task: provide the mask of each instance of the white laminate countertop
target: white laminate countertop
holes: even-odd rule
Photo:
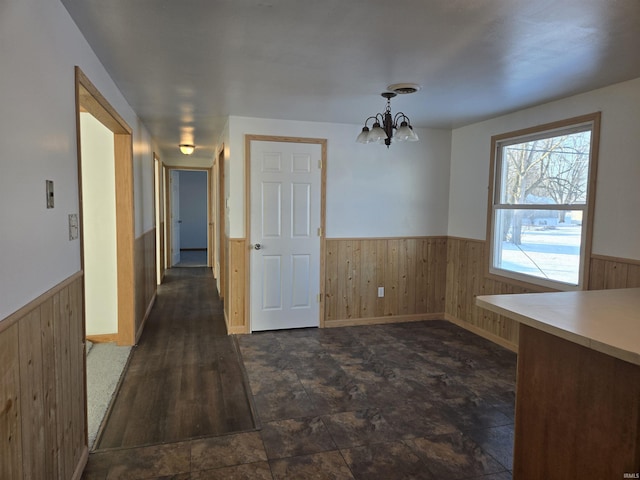
[[[640,288],[622,289],[502,295],[494,295],[478,296],[475,301],[478,306],[500,314],[534,328],[634,364],[640,365]]]

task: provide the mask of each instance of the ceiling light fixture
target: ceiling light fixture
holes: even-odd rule
[[[191,144],[180,144],[179,147],[181,153],[185,155],[190,155],[194,152],[195,148],[195,146]]]
[[[383,143],[389,148],[392,140],[400,142],[405,141],[418,141],[419,137],[414,131],[409,118],[404,113],[399,112],[393,115],[391,111],[390,100],[397,95],[394,91],[380,93],[387,101],[387,105],[384,113],[379,113],[366,119],[365,124],[361,132],[357,137],[356,142],[365,144],[374,142]],[[403,88],[396,90],[400,93],[413,93],[419,89],[419,86],[412,84],[396,84]],[[374,122],[370,130],[367,124],[372,118]]]

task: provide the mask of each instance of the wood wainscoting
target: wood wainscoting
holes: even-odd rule
[[[156,229],[154,227],[135,240],[135,305],[136,309],[135,322],[135,340],[137,342],[141,334],[146,320],[154,303],[157,290],[156,249]]]
[[[447,256],[446,319],[512,350],[517,351],[519,329],[517,322],[476,306],[474,298],[478,295],[526,293],[535,291],[520,286],[487,278],[485,270],[486,266],[485,255],[485,241],[479,240],[449,237],[448,241]]]
[[[78,272],[15,313],[0,322],[0,479],[79,479],[88,457],[85,417],[85,354],[83,312],[83,274]]]
[[[426,237],[392,238],[326,239],[324,249],[324,288],[322,294],[324,305],[324,317],[320,321],[321,327],[331,327],[435,319],[445,319],[507,348],[517,351],[519,329],[517,322],[476,306],[475,297],[479,295],[529,293],[549,290],[529,288],[505,281],[488,278],[486,274],[485,241],[465,238],[434,236]],[[247,287],[248,249],[246,238],[235,238],[228,241],[228,280],[225,303],[225,315],[228,333],[249,333]],[[640,287],[640,261],[621,258],[591,255],[589,289],[627,288]],[[378,287],[385,287],[384,298],[377,297]]]
[[[512,350],[517,351],[519,336],[519,327],[517,322],[476,306],[474,298],[478,295],[530,293],[543,290],[529,289],[506,281],[497,281],[486,276],[485,241],[453,237],[449,237],[447,250],[446,299],[446,319]],[[589,290],[640,287],[640,261],[592,254],[590,263]]]
[[[590,265],[589,290],[624,288],[635,288],[640,287],[640,260],[634,260],[616,257],[605,256],[592,254]]]
[[[325,246],[324,322],[325,327],[369,324],[443,318],[445,306],[447,243],[446,237],[411,237],[404,238],[327,239]],[[378,297],[378,287],[384,287],[384,297]]]
[[[228,256],[229,258],[227,263],[228,271],[227,294],[224,301],[225,318],[227,325],[227,330],[229,334],[236,334],[249,333],[248,314],[247,281],[248,277],[247,272],[249,267],[248,260],[248,250],[246,238],[234,238],[229,240]]]

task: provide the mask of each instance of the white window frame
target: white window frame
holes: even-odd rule
[[[595,113],[494,136],[491,142],[491,162],[488,205],[486,262],[487,266],[487,276],[495,280],[516,284],[536,290],[588,290],[589,266],[590,262],[595,202],[595,191],[601,115],[599,111]],[[591,145],[586,200],[584,204],[571,205],[523,204],[509,204],[501,203],[502,173],[502,149],[510,145],[588,130],[591,130]],[[580,253],[580,261],[578,281],[577,285],[554,280],[546,279],[503,268],[495,267],[494,257],[497,249],[496,230],[496,220],[498,211],[515,210],[540,210],[581,211],[583,215]]]

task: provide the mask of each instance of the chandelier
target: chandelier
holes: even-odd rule
[[[382,143],[389,147],[392,140],[397,142],[408,141],[414,142],[419,140],[418,136],[413,129],[409,118],[404,113],[400,112],[392,115],[390,102],[397,94],[393,91],[380,93],[388,101],[384,113],[379,113],[366,119],[365,124],[361,132],[355,142],[364,144],[373,142]],[[410,89],[403,84],[398,86],[397,93],[412,93],[416,91],[416,88]],[[368,126],[369,120],[374,120],[371,129]],[[390,85],[389,90],[393,89],[394,85]]]

